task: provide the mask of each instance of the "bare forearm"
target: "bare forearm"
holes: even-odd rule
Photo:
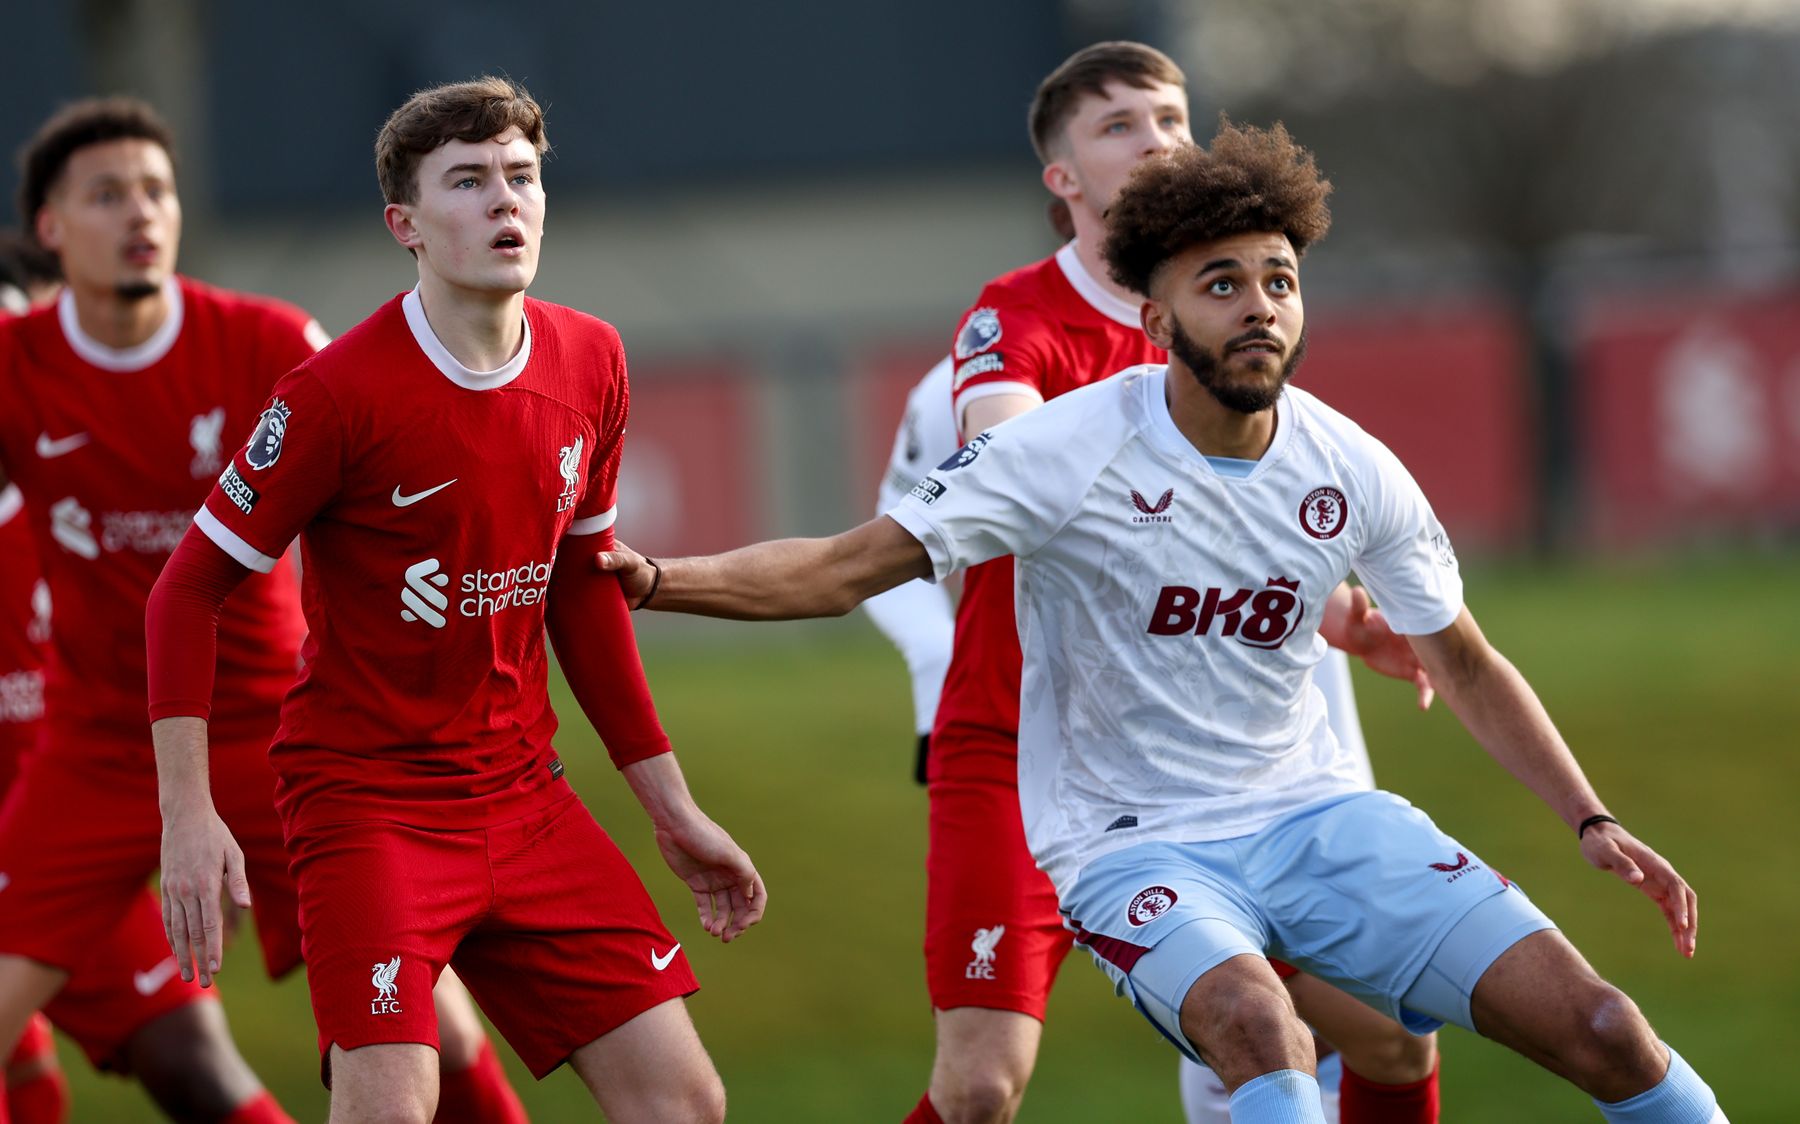
[[[1573,830],[1587,817],[1606,810],[1532,688],[1514,666],[1491,646],[1457,665],[1453,671],[1442,675],[1437,667],[1431,668],[1432,677],[1447,702],[1482,747],[1523,784],[1535,793]]]
[[[661,562],[661,576],[648,608],[743,620],[780,620],[843,615],[867,598],[910,579],[929,575],[932,567],[923,547],[885,516],[829,539],[787,539],[761,543],[714,556],[672,559]]]
[[[654,826],[665,827],[688,818],[698,811],[673,752],[665,753],[632,763],[619,770]]]
[[[159,719],[151,724],[157,771],[159,806],[165,821],[197,810],[211,808],[206,720],[197,717],[181,716]]]

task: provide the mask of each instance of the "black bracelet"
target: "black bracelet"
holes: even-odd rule
[[[639,610],[647,606],[659,588],[661,573],[660,566],[651,558],[645,556],[644,561],[650,565],[654,571],[653,581],[649,590],[641,600],[633,607],[633,611]]]
[[[1578,840],[1583,837],[1588,829],[1602,823],[1610,823],[1618,826],[1620,822],[1610,815],[1598,814],[1589,817],[1582,821],[1578,828]]]

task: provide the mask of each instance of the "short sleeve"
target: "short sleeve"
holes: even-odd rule
[[[586,489],[576,509],[576,517],[567,530],[566,535],[579,536],[600,534],[612,530],[617,518],[617,486],[625,433],[629,415],[629,385],[623,348],[614,340],[613,375],[595,428],[599,435],[598,444],[588,462]]]
[[[1391,452],[1376,442],[1376,453],[1364,470],[1368,478],[1369,532],[1352,564],[1359,578],[1370,589],[1395,633],[1427,636],[1453,624],[1463,605],[1463,590],[1458,563],[1448,537],[1416,481]]]
[[[327,390],[303,367],[280,378],[267,401],[250,438],[227,465],[195,519],[196,526],[221,549],[248,568],[268,573],[296,536],[337,494],[343,481],[344,427],[339,409]]]
[[[1021,427],[1022,418],[978,435],[925,477],[887,514],[924,545],[932,561],[935,580],[942,580],[954,572],[996,557],[1029,555],[1045,544],[1071,514],[1081,498],[1068,473],[1048,467],[1046,458],[1029,456],[1030,434],[1042,438],[1043,427]]]
[[[983,302],[967,312],[959,323],[953,342],[952,359],[955,365],[952,380],[953,417],[960,421],[970,401],[996,394],[1035,394],[1040,400],[1049,397],[1050,373],[1055,366],[1054,330],[1036,310],[1005,293],[990,290],[983,292]]]

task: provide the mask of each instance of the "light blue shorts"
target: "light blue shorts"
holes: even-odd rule
[[[1303,807],[1249,836],[1204,843],[1150,842],[1103,856],[1082,869],[1061,902],[1065,920],[1115,984],[1163,1034],[1191,1057],[1199,1056],[1179,1029],[1179,1006],[1199,976],[1233,956],[1248,954],[1278,958],[1343,990],[1423,1035],[1448,1022],[1473,1030],[1468,998],[1482,974],[1512,943],[1554,924],[1518,890],[1409,803],[1387,792],[1370,792],[1335,798]]]

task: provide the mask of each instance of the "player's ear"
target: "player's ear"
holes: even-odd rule
[[[1080,190],[1072,172],[1062,159],[1057,159],[1044,166],[1042,173],[1042,182],[1052,195],[1065,200],[1073,199],[1079,195]]]
[[[1171,312],[1165,304],[1152,297],[1144,300],[1140,310],[1141,324],[1146,335],[1159,349],[1168,350],[1173,340]]]
[[[33,225],[35,236],[40,245],[53,252],[59,252],[61,248],[61,224],[52,207],[43,205],[37,212]]]
[[[384,221],[391,234],[402,246],[416,253],[422,242],[418,229],[413,220],[410,207],[404,204],[388,203],[384,210]]]

